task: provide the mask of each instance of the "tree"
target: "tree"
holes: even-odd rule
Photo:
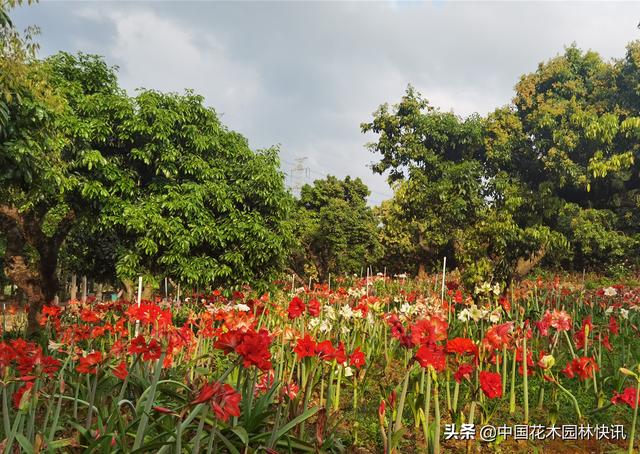
[[[380,161],[373,166],[374,171],[381,174],[388,172],[388,181],[397,188],[393,204],[398,207],[392,211],[396,218],[393,223],[406,225],[404,233],[412,238],[411,243],[417,246],[411,252],[421,272],[438,261],[445,255],[452,257],[457,232],[476,221],[484,205],[485,188],[483,183],[482,146],[483,122],[477,115],[462,121],[452,113],[442,112],[432,107],[410,85],[400,103],[392,108],[385,103],[376,111],[372,122],[361,125],[363,131],[378,134],[378,141],[370,144],[368,150],[381,155]]]
[[[392,231],[400,232],[407,258],[417,260],[420,274],[428,267],[433,267],[446,255],[449,264],[463,269],[465,282],[471,286],[484,281],[496,281],[504,285],[530,264],[539,262],[538,253],[555,239],[549,229],[536,223],[519,223],[515,215],[522,207],[523,200],[518,188],[500,168],[490,162],[485,144],[486,120],[475,114],[463,120],[452,113],[441,112],[431,106],[410,86],[400,103],[392,108],[385,104],[375,112],[373,121],[362,125],[362,131],[378,133],[378,141],[369,145],[370,150],[383,156],[373,170],[379,173],[389,172],[389,181],[397,187],[393,200],[384,206],[383,229],[385,238],[394,238]]]
[[[42,304],[53,299],[58,285],[55,271],[59,249],[76,215],[73,205],[68,204],[68,194],[72,194],[77,185],[77,179],[70,177],[69,168],[63,156],[63,150],[68,143],[61,121],[68,112],[65,100],[48,85],[45,66],[34,59],[34,48],[29,38],[16,33],[6,18],[7,5],[2,2],[3,20],[0,41],[0,74],[2,99],[0,126],[0,228],[6,244],[4,252],[4,274],[22,290],[32,304],[29,313],[29,325],[32,332],[37,325],[36,315]]]
[[[516,87],[516,95],[512,105],[498,110],[490,116],[486,142],[489,161],[516,182],[527,209],[518,213],[518,222],[530,222],[534,218],[565,238],[570,246],[568,254],[554,260],[569,266],[605,270],[613,264],[630,263],[630,258],[637,255],[640,214],[640,174],[638,166],[640,127],[637,65],[640,60],[640,42],[629,44],[625,59],[606,64],[595,52],[582,52],[574,46],[567,48],[564,54],[539,65],[537,71],[523,76]]]
[[[118,277],[130,279],[143,273],[148,281],[167,276],[188,285],[213,285],[268,284],[282,268],[291,239],[290,227],[287,221],[291,200],[285,190],[276,149],[252,151],[244,137],[225,128],[220,122],[214,110],[203,105],[203,98],[189,91],[182,95],[141,89],[133,99],[122,92],[93,93],[93,86],[102,87],[92,75],[102,72],[94,66],[104,64],[92,57],[60,54],[48,60],[53,72],[75,93],[77,84],[84,87],[74,104],[78,115],[94,126],[84,156],[85,170],[91,177],[91,186],[85,190],[102,198],[99,225],[103,232],[114,231],[119,240],[115,268]]]
[[[70,231],[83,232],[82,225],[93,222],[95,227],[80,245],[81,235],[75,236],[75,246],[95,248],[94,236],[117,237],[114,268],[120,279],[145,274],[148,281],[168,275],[185,284],[219,285],[268,284],[283,265],[291,236],[288,218],[289,203],[275,149],[253,152],[240,134],[226,130],[213,110],[204,106],[202,97],[189,92],[182,95],[143,90],[131,98],[117,86],[116,71],[97,56],[60,54],[45,60],[24,62],[25,81],[15,83],[7,103],[9,116],[0,143],[0,227],[7,240],[4,259],[6,275],[24,291],[30,303],[29,331],[37,329],[37,315],[42,305],[51,301],[58,289],[57,271],[59,254]],[[4,58],[1,64],[10,67],[16,63]]]
[[[465,119],[435,110],[410,87],[400,103],[391,110],[386,104],[375,113],[373,121],[362,125],[363,131],[379,134],[378,141],[370,145],[370,150],[383,156],[373,169],[379,173],[388,172],[390,181],[400,180],[394,199],[384,207],[383,229],[395,229],[420,246],[420,250],[405,248],[407,254],[424,263],[433,262],[433,257],[446,255],[463,269],[468,283],[481,280],[496,280],[506,284],[542,263],[604,271],[613,266],[637,265],[640,240],[640,171],[638,167],[640,127],[640,95],[638,70],[640,63],[640,41],[628,45],[626,58],[606,64],[595,52],[583,52],[572,45],[561,55],[541,64],[535,72],[521,77],[512,103],[497,109],[485,118],[474,115]]]
[[[313,186],[307,184],[302,188],[296,214],[297,235],[300,240],[301,249],[294,256],[294,266],[301,272],[307,264],[307,274],[312,271],[309,266],[317,272],[321,278],[327,279],[329,274],[335,275],[358,272],[365,266],[375,264],[381,255],[382,250],[378,241],[376,220],[371,209],[367,204],[368,188],[359,178],[353,179],[347,176],[343,181],[329,175],[326,179],[316,180]]]

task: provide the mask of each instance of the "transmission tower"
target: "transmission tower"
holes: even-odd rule
[[[294,159],[295,163],[292,167],[290,171],[290,186],[292,191],[294,195],[299,196],[302,186],[308,182],[310,175],[310,168],[305,165],[308,158],[306,157],[303,157]]]

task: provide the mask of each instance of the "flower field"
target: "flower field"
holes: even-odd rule
[[[617,286],[589,290],[569,280],[528,280],[506,291],[486,285],[468,294],[453,280],[442,282],[438,276],[425,280],[371,278],[298,288],[282,283],[271,294],[256,294],[251,291],[194,295],[181,303],[169,300],[126,302],[71,301],[61,306],[46,306],[41,313],[42,336],[31,340],[20,337],[23,312],[3,312],[3,340],[0,344],[0,371],[2,378],[2,419],[0,435],[3,452],[227,452],[231,453],[340,452],[491,452],[502,449],[554,451],[553,431],[569,424],[585,432],[571,441],[564,440],[559,452],[631,451],[635,435],[638,395],[638,315],[640,288]],[[503,429],[491,438],[480,442],[480,432],[464,437],[472,423],[477,428],[489,425]],[[518,439],[510,429],[520,424],[539,430]]]

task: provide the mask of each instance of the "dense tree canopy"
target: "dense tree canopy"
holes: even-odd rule
[[[434,109],[411,86],[397,106],[382,105],[371,122],[362,125],[363,132],[375,132],[379,139],[369,147],[382,158],[373,168],[378,173],[388,172],[389,181],[396,185],[395,198],[380,207],[383,243],[395,249],[387,252],[387,259],[428,265],[445,254],[464,270],[471,283],[481,280],[495,280],[502,283],[528,271],[543,260],[549,264],[604,270],[613,265],[629,265],[636,260],[639,241],[640,177],[638,161],[640,131],[638,69],[640,61],[640,42],[629,44],[625,59],[606,63],[595,52],[582,52],[574,46],[567,48],[564,54],[541,64],[536,72],[523,76],[517,86],[513,102],[483,118],[475,115],[465,119]]]
[[[299,248],[293,255],[294,269],[327,280],[329,273],[334,276],[346,273],[360,273],[362,268],[376,263],[382,252],[377,236],[377,225],[372,209],[367,206],[368,187],[358,178],[354,179],[346,177],[343,181],[329,175],[326,179],[316,180],[313,185],[304,185],[301,191],[296,214],[296,233],[299,240]]]
[[[70,233],[71,266],[79,271],[102,269],[99,274],[130,278],[143,273],[149,281],[166,275],[186,284],[221,285],[268,284],[283,266],[291,237],[288,216],[291,198],[285,191],[276,150],[251,151],[245,138],[223,127],[214,111],[203,105],[203,98],[189,91],[182,95],[141,90],[132,98],[117,86],[116,71],[97,56],[58,54],[44,61],[25,58],[17,62],[2,54],[2,66],[21,67],[14,79],[2,86],[7,114],[0,140],[0,226],[7,245],[4,255],[5,273],[32,301],[32,326],[40,306],[52,300],[58,289],[58,258]],[[105,245],[110,253],[90,262],[96,254],[104,253]]]

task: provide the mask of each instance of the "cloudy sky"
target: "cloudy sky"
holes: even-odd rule
[[[640,5],[631,3],[523,3],[401,2],[389,1],[346,3],[336,2],[135,2],[44,2],[14,11],[13,18],[20,27],[33,24],[41,27],[40,43],[42,56],[61,50],[99,54],[119,67],[121,85],[132,91],[139,87],[179,92],[188,87],[204,95],[229,127],[247,136],[253,149],[280,145],[283,170],[288,174],[298,158],[306,157],[307,181],[327,174],[360,176],[372,189],[371,204],[391,196],[384,177],[372,174],[368,166],[376,158],[363,146],[373,138],[362,135],[359,127],[382,102],[396,103],[410,82],[433,104],[462,116],[475,112],[486,113],[512,99],[513,87],[521,74],[534,71],[539,62],[563,52],[564,47],[574,42],[581,48],[595,50],[608,59],[621,57],[629,40],[640,39]]]

